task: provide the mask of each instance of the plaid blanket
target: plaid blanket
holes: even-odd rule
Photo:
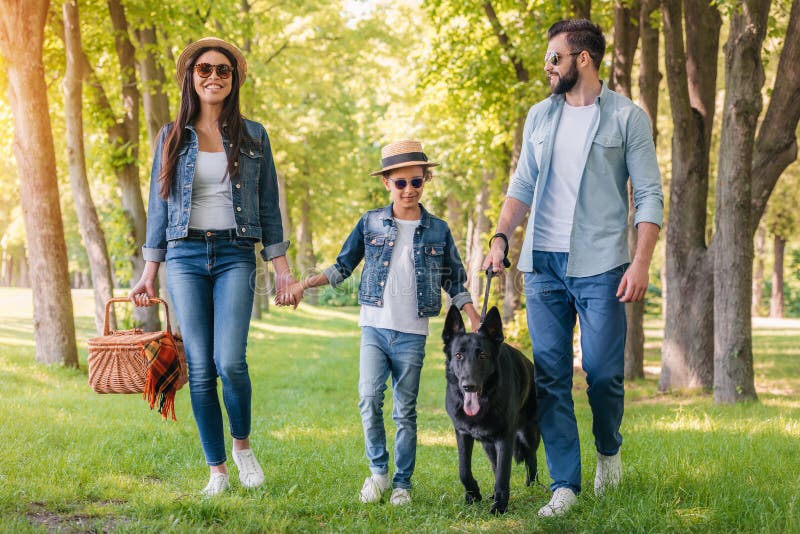
[[[180,372],[180,362],[176,344],[171,334],[166,332],[162,339],[151,341],[144,346],[144,354],[149,364],[145,384],[143,396],[148,402],[152,410],[158,403],[158,411],[165,420],[171,415],[172,420],[176,421],[174,404]]]

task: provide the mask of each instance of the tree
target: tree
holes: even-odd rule
[[[49,5],[49,0],[33,0],[26,2],[3,0],[0,4],[0,51],[4,57],[8,79],[9,97],[14,118],[16,139],[14,152],[20,178],[20,197],[28,240],[28,254],[34,302],[34,333],[37,361],[77,367],[78,363],[66,252],[56,173],[55,152],[50,122],[42,56],[45,23]]]
[[[112,297],[113,286],[111,268],[104,232],[101,227],[87,178],[83,138],[82,89],[83,74],[82,65],[83,52],[82,48],[78,6],[76,0],[66,0],[63,5],[64,27],[64,38],[66,45],[66,73],[64,81],[64,98],[67,134],[67,143],[70,181],[81,234],[89,259],[95,298],[95,322],[98,333],[103,331],[106,301]],[[117,328],[113,307],[109,318],[111,329]]]

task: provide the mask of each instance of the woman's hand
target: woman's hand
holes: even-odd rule
[[[302,299],[304,295],[304,288],[301,282],[295,282],[277,293],[275,300],[276,305],[283,306],[293,305],[296,307]]]
[[[148,261],[139,281],[135,284],[129,293],[130,300],[137,306],[149,306],[155,304],[149,299],[158,297],[155,288],[155,282],[160,264],[157,262],[152,262]]]
[[[289,288],[298,283],[291,273],[285,256],[280,256],[273,259],[273,266],[275,270],[275,274],[276,296],[275,301],[276,305],[286,306],[291,305],[296,308],[302,298],[302,290],[298,296],[294,293],[288,292]]]

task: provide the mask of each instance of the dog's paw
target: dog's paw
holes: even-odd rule
[[[467,491],[464,496],[466,504],[472,504],[476,502],[480,502],[482,499],[480,492],[473,492]]]
[[[491,507],[490,512],[494,515],[500,515],[506,513],[507,509],[507,503],[503,503],[495,501]]]

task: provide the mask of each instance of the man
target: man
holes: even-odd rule
[[[539,510],[539,516],[561,515],[574,505],[581,490],[580,444],[571,392],[573,375],[572,339],[576,316],[580,319],[583,369],[587,372],[588,396],[592,411],[597,464],[594,488],[597,495],[620,482],[622,469],[619,449],[623,440],[619,432],[624,406],[624,347],[626,328],[624,303],[642,300],[648,286],[648,271],[663,216],[663,197],[649,120],[643,110],[624,97],[609,90],[597,76],[605,50],[605,39],[599,27],[586,19],[559,21],[549,29],[545,69],[553,95],[532,107],[526,120],[520,159],[499,218],[497,232],[483,266],[502,271],[507,238],[531,210],[518,267],[524,273],[527,315],[535,362],[539,422],[554,493],[549,503]],[[633,188],[638,242],[633,261],[629,258],[626,229],[628,208],[627,181],[630,176]]]

